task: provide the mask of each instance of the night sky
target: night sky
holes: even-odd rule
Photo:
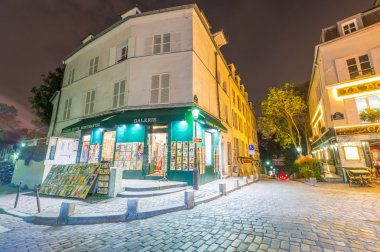
[[[228,63],[234,63],[258,112],[261,100],[265,97],[268,87],[281,85],[286,82],[302,83],[309,80],[313,61],[314,47],[319,41],[321,29],[334,24],[337,21],[372,7],[374,0],[211,0],[195,1],[205,13],[212,26],[214,32],[223,29],[229,40],[229,44],[221,49]],[[136,5],[144,12],[162,8],[186,4],[195,2],[188,0],[46,0],[0,0],[0,102],[15,105],[25,126],[32,126],[29,122],[32,117],[31,109],[27,98],[32,87],[40,84],[40,75],[53,70],[62,63],[62,59],[80,45],[80,40],[90,33],[97,34],[120,19],[120,15]]]

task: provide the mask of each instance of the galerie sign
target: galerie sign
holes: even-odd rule
[[[157,118],[137,118],[132,120],[134,121],[132,122],[137,123],[153,123],[157,122]]]

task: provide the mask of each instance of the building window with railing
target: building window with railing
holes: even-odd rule
[[[351,79],[355,79],[360,77],[374,74],[373,69],[371,66],[368,55],[366,54],[358,57],[356,57],[350,58],[346,60],[349,73]]]

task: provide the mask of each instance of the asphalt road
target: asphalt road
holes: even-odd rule
[[[191,210],[167,214],[144,220],[121,223],[73,226],[47,226],[28,224],[17,218],[0,214],[0,251],[192,251],[380,251],[380,193],[365,193],[353,190],[334,189],[327,186],[313,187],[297,182],[260,181],[212,202],[198,206]]]

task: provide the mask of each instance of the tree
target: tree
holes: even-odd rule
[[[18,113],[17,109],[13,106],[8,105],[3,103],[0,103],[0,143],[4,143],[8,144],[15,143],[20,139],[20,131],[19,127],[20,123],[17,118]]]
[[[360,116],[361,121],[375,123],[375,122],[379,122],[380,118],[380,109],[376,109],[366,108],[366,109],[361,112],[360,112],[359,116]]]
[[[53,96],[55,92],[61,89],[64,72],[64,67],[57,67],[54,72],[49,72],[47,76],[43,74],[41,75],[43,84],[38,87],[33,87],[31,91],[33,96],[29,97],[29,102],[31,103],[33,111],[38,117],[43,124],[49,125],[53,107],[49,100]]]
[[[303,129],[303,125],[308,122],[307,117],[307,106],[302,96],[295,89],[293,83],[286,83],[282,88],[270,88],[268,96],[261,104],[261,109],[262,115],[258,121],[258,127],[264,138],[274,138],[274,141],[279,143],[284,149],[294,146],[297,150],[302,149]],[[301,151],[299,155],[303,155]]]

